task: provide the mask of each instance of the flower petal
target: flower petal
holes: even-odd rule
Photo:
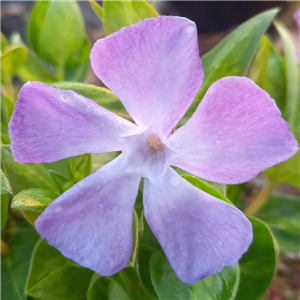
[[[102,275],[109,276],[119,271],[126,266],[131,254],[133,241],[132,232],[132,219],[135,200],[137,195],[140,177],[131,173],[124,171],[125,166],[123,157],[120,156],[74,186],[49,205],[35,223],[37,230],[43,238],[47,240],[49,244],[57,248],[65,256],[73,260],[83,266],[89,268]]]
[[[16,161],[29,163],[50,162],[56,161],[61,159],[86,153],[99,153],[122,150],[122,136],[128,134],[138,128],[133,124],[99,106],[94,102],[72,91],[61,90],[49,85],[37,82],[28,82],[21,89],[10,124],[11,149]]]
[[[142,21],[135,25],[126,28],[96,42],[91,52],[91,65],[97,76],[120,98],[128,112],[138,125],[143,127],[156,126],[162,135],[168,135],[186,111],[194,98],[202,83],[203,77],[203,70],[199,57],[196,25],[187,19],[178,17],[169,17],[163,16]]]
[[[236,184],[250,180],[260,172],[293,156],[298,151],[297,143],[290,130],[288,123],[281,118],[281,114],[274,101],[269,95],[249,79],[241,77],[227,77],[218,81],[211,86],[196,111],[187,124],[177,130],[169,139],[168,146],[176,153],[171,164],[208,180],[228,184]]]
[[[155,182],[145,178],[144,189],[144,210],[146,219],[154,234],[160,243],[170,263],[180,280],[186,283],[191,284],[205,277],[219,272],[226,265],[231,265],[236,263],[242,255],[248,248],[252,240],[252,226],[243,213],[233,206],[227,203],[209,195],[198,189],[179,176],[175,171],[170,168]]]

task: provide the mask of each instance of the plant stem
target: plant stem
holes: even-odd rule
[[[272,182],[269,180],[267,180],[266,184],[265,184],[256,197],[251,204],[247,207],[245,211],[244,210],[245,215],[250,216],[254,215],[263,205],[267,200],[271,194],[276,185],[276,184]]]

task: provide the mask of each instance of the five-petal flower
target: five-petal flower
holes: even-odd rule
[[[145,218],[162,247],[171,265],[181,280],[190,284],[221,270],[224,265],[235,264],[248,248],[252,240],[252,226],[243,213],[233,206],[201,191],[179,176],[170,166],[176,166],[205,179],[221,183],[232,184],[248,181],[261,171],[290,157],[297,151],[297,144],[273,99],[249,79],[241,77],[228,77],[215,82],[207,92],[198,108],[187,124],[172,133],[173,129],[187,110],[201,86],[203,79],[203,69],[199,58],[196,25],[188,19],[176,17],[158,17],[143,21],[97,41],[91,51],[91,61],[94,72],[121,100],[135,123],[129,122],[99,106],[92,101],[71,91],[63,91],[42,83],[29,82],[21,89],[10,125],[11,148],[16,161],[32,163],[50,162],[85,153],[122,152],[118,157],[68,190],[49,205],[36,222],[36,229],[48,242],[74,261],[103,275],[112,275],[126,266],[132,250],[132,215],[140,181],[144,177],[144,188],[143,197]]]

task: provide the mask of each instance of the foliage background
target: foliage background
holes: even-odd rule
[[[88,60],[90,47],[97,39],[143,18],[155,16],[156,12],[146,2],[128,1],[106,1],[103,5],[104,9],[96,3],[92,3],[95,13],[87,1],[74,4],[44,2],[34,6],[34,2],[2,1],[2,29],[6,36],[1,38],[1,252],[1,299],[100,299],[196,299],[205,300],[222,299],[253,300],[261,298],[273,300],[288,299],[293,300],[299,297],[300,266],[299,253],[300,210],[299,203],[299,153],[292,159],[266,172],[247,184],[231,186],[212,185],[189,175],[184,175],[192,184],[222,199],[229,199],[250,217],[253,224],[255,239],[249,250],[236,266],[226,268],[219,274],[210,277],[190,287],[183,284],[178,280],[165,259],[160,248],[144,220],[141,209],[141,192],[138,198],[134,220],[135,248],[127,269],[110,278],[103,278],[65,258],[56,250],[39,238],[32,225],[33,221],[51,201],[68,188],[117,155],[85,155],[50,164],[17,164],[10,154],[7,126],[19,88],[27,80],[36,80],[52,84],[63,89],[71,89],[92,99],[101,105],[123,116],[127,115],[118,99],[103,86],[91,71]],[[159,2],[155,4],[159,13],[186,16],[197,23],[199,31],[199,46],[206,77],[203,87],[182,123],[189,117],[212,82],[223,76],[246,74],[271,94],[299,139],[299,83],[297,62],[295,58],[296,25],[292,15],[297,7],[297,2],[235,2]],[[271,25],[276,14],[276,10],[267,11],[238,27],[249,18],[271,7],[280,6],[281,10],[276,19],[276,25]]]

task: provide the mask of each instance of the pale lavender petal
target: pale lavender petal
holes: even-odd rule
[[[207,276],[220,272],[223,266],[237,263],[241,256],[248,248],[252,241],[252,226],[243,213],[233,206],[227,203],[209,195],[198,189],[179,176],[175,171],[170,168],[160,177],[153,181],[145,178],[144,189],[144,211],[147,222],[161,245],[170,263],[180,280],[186,283],[191,284]]]
[[[135,25],[125,28],[118,32],[97,41],[94,46],[91,53],[91,65],[97,76],[120,98],[128,112],[138,125],[144,127],[152,126],[157,128],[162,135],[168,135],[186,111],[200,88],[203,78],[203,71],[199,56],[196,24],[187,19],[178,17],[168,17],[164,16],[142,21]]]
[[[37,230],[43,238],[47,240],[49,244],[55,247],[65,256],[73,260],[83,266],[91,269],[104,276],[109,276],[119,271],[126,266],[131,254],[133,241],[132,230],[132,219],[135,200],[137,195],[140,178],[141,177],[125,171],[126,167],[122,155],[117,158],[71,188],[49,205],[35,223]]]
[[[100,153],[112,151],[117,151],[122,149],[122,136],[126,135],[136,130],[137,127],[133,124],[99,106],[94,102],[72,91],[61,90],[49,85],[37,82],[29,82],[22,87],[17,100],[12,118],[9,125],[10,129],[11,147],[13,155],[16,161],[29,163],[52,162],[65,158],[86,153]]]
[[[213,84],[207,92],[195,113],[187,124],[177,130],[169,139],[168,145],[175,153],[171,164],[210,181],[229,184],[236,184],[250,180],[260,172],[293,156],[298,151],[297,143],[290,130],[288,123],[282,119],[281,114],[274,101],[269,95],[249,79],[242,77],[226,77]]]
[[[297,23],[298,29],[298,38],[297,43],[298,47],[297,52],[298,58],[298,62],[300,62],[300,9],[298,9],[295,13],[294,17],[295,17]]]

